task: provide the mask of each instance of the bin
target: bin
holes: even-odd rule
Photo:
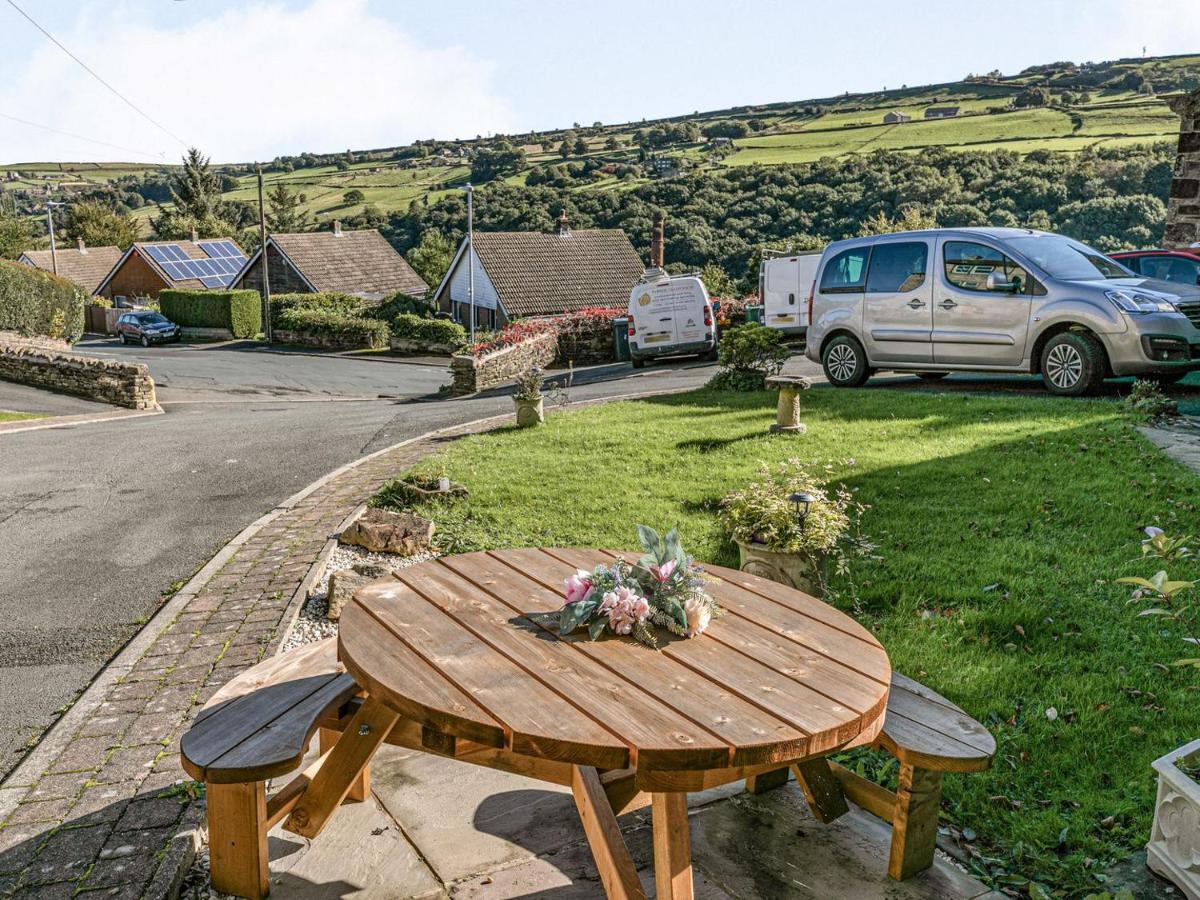
[[[745,319],[746,323],[757,323],[762,324],[763,320],[763,306],[759,305],[748,305],[744,308],[745,314]]]
[[[614,355],[616,360],[622,362],[631,360],[628,332],[628,317],[616,317],[613,321],[613,335]]]

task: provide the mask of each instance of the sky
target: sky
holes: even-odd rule
[[[1008,0],[999,7],[960,0],[897,3],[893,0],[763,2],[716,0],[541,2],[500,0],[0,0],[0,163],[55,161],[176,161],[187,145],[197,145],[216,162],[247,162],[291,154],[396,146],[424,138],[453,138],[630,121],[750,104],[827,97],[843,93],[949,81],[996,68],[1009,75],[1027,66],[1059,60],[1081,61],[1200,52],[1200,21],[1190,0]],[[135,106],[116,97],[22,17],[14,2]]]

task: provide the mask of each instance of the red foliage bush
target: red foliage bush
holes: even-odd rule
[[[471,346],[467,352],[476,357],[482,357],[514,345],[546,332],[567,333],[577,334],[599,328],[610,328],[612,319],[627,312],[622,308],[588,307],[562,316],[518,320],[505,326],[491,339]]]

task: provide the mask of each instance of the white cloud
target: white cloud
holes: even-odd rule
[[[366,0],[312,0],[305,8],[290,11],[278,4],[260,2],[182,27],[158,27],[134,21],[121,10],[85,14],[60,39],[104,78],[172,132],[222,162],[269,159],[277,155],[392,146],[427,137],[464,137],[511,130],[515,117],[508,103],[495,91],[492,65],[458,46],[427,47],[369,9]],[[25,67],[0,82],[0,112],[143,153],[139,156],[0,119],[0,161],[128,159],[147,162],[147,152],[176,162],[183,148],[101,86],[48,41],[30,56]]]

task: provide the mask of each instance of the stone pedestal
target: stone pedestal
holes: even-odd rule
[[[736,541],[739,551],[741,571],[777,582],[817,597],[823,596],[827,570],[827,559],[823,557],[814,561],[798,554],[774,550],[762,544]]]
[[[513,398],[517,425],[522,428],[533,427],[544,423],[545,419],[544,410],[544,398],[539,396],[536,400]]]
[[[1162,98],[1181,118],[1178,150],[1168,204],[1168,213],[1163,242],[1164,247],[1175,249],[1189,249],[1200,240],[1200,91],[1167,95]]]
[[[769,429],[774,433],[802,433],[806,431],[806,425],[800,421],[800,409],[799,396],[801,391],[810,389],[813,383],[807,378],[800,376],[788,376],[778,375],[766,378],[766,385],[779,391],[777,410],[777,422]]]

